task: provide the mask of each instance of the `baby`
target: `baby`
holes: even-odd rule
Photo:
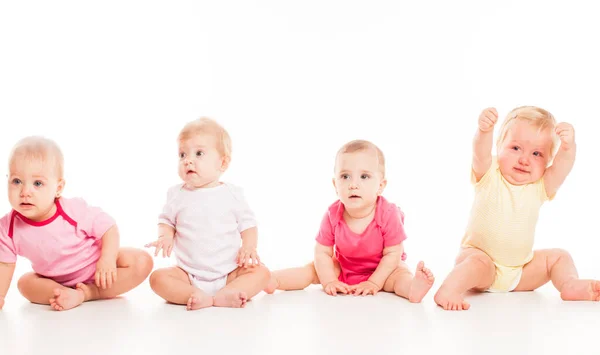
[[[579,279],[574,263],[568,252],[558,249],[541,250],[533,251],[534,235],[540,207],[545,201],[552,200],[574,165],[576,150],[573,127],[567,123],[556,124],[554,117],[548,111],[536,107],[526,106],[513,109],[504,120],[497,143],[497,157],[492,157],[493,129],[499,116],[495,108],[488,108],[481,113],[473,144],[473,154],[471,180],[475,187],[475,197],[468,226],[462,241],[462,248],[456,260],[456,264],[434,297],[435,302],[446,310],[467,310],[470,306],[462,297],[467,290],[494,292],[531,291],[551,281],[560,293],[563,300],[589,300],[598,301],[600,297],[600,281]]]
[[[392,292],[413,302],[420,302],[434,283],[433,274],[419,261],[414,278],[404,261],[406,256],[402,242],[407,238],[403,226],[404,214],[398,207],[381,196],[386,185],[384,156],[381,150],[370,141],[356,140],[346,144],[338,151],[335,163],[333,183],[339,199],[329,207],[322,220],[315,247],[314,262],[302,267],[275,271],[265,292],[272,293],[277,289],[284,290],[301,290],[312,284],[321,284],[326,294],[334,296],[338,293],[358,295],[374,295],[379,291]]]
[[[155,257],[161,249],[163,257],[175,252],[177,266],[155,270],[150,277],[150,285],[159,296],[172,303],[186,305],[189,311],[212,306],[223,307],[244,307],[247,301],[266,287],[271,273],[260,261],[257,252],[257,228],[254,214],[248,205],[240,188],[220,181],[221,176],[229,166],[231,155],[231,140],[226,130],[212,119],[202,118],[188,123],[179,134],[179,175],[183,182],[168,189],[167,201],[159,218],[158,239],[146,246],[155,248]]]
[[[27,137],[18,142],[13,149],[9,158],[8,195],[12,210],[0,220],[0,310],[2,307],[14,273],[17,255],[27,258],[32,264],[33,271],[22,276],[18,282],[18,288],[22,295],[33,303],[48,304],[57,311],[68,310],[90,300],[113,298],[134,288],[148,276],[153,266],[152,257],[142,250],[119,248],[119,233],[114,219],[99,208],[88,205],[83,199],[62,197],[65,181],[63,175],[63,154],[56,143],[43,137]]]

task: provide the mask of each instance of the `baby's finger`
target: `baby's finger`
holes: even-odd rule
[[[113,283],[116,283],[118,279],[118,274],[117,270],[113,270],[112,273],[113,277],[112,275]]]
[[[174,244],[170,245],[168,249],[167,256],[169,257],[171,256],[172,248],[173,250],[173,245]]]
[[[100,277],[101,277],[101,281],[102,289],[106,289],[106,283],[107,273],[104,271],[102,271]]]
[[[144,245],[144,246],[148,248],[149,247],[157,246],[156,245],[157,241],[153,241],[153,242],[148,243]]]
[[[156,244],[155,253],[155,257],[158,256],[159,253],[162,248],[162,243],[158,243]]]
[[[95,284],[99,289],[101,285],[100,282],[100,271],[96,271],[95,276]]]
[[[107,274],[106,281],[106,285],[109,290],[112,286],[112,272],[108,272]]]

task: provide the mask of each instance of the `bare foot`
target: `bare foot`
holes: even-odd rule
[[[214,300],[213,306],[220,307],[243,308],[248,300],[245,292],[238,291],[232,290],[221,290],[215,295]]]
[[[195,310],[209,307],[213,306],[213,297],[209,296],[206,294],[198,290],[198,291],[193,292],[188,300],[186,308],[188,310]]]
[[[409,294],[408,298],[410,302],[417,303],[421,302],[421,301],[433,285],[435,279],[432,273],[429,269],[424,267],[424,262],[420,261],[417,266],[413,280],[410,287]]]
[[[50,306],[57,311],[68,310],[78,306],[79,305],[84,302],[85,296],[84,291],[79,288],[75,289],[67,288],[63,289],[55,288],[53,291],[54,297],[49,299]]]
[[[271,277],[267,286],[263,291],[269,294],[273,294],[278,287],[280,285],[275,277]]]
[[[445,310],[467,310],[470,308],[470,304],[464,301],[463,296],[459,293],[453,292],[449,290],[442,285],[435,295],[434,297],[434,301]]]
[[[594,280],[587,280],[575,279],[565,283],[562,288],[561,293],[561,299],[569,301],[600,301],[600,281]]]

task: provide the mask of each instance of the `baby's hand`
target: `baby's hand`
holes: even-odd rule
[[[371,281],[367,280],[356,285],[350,286],[350,292],[355,295],[363,295],[363,296],[371,294],[374,295],[379,291],[382,289],[378,286],[378,285]]]
[[[256,248],[246,247],[242,246],[239,250],[236,259],[237,266],[246,268],[260,265],[260,259],[257,253]]]
[[[171,252],[173,248],[173,237],[165,236],[160,236],[156,241],[146,244],[145,247],[155,247],[155,253],[154,257],[158,255],[161,249],[162,249],[163,253],[163,257],[169,257],[171,256]]]
[[[95,281],[96,287],[104,289],[111,288],[113,283],[117,281],[117,271],[116,260],[110,260],[109,258],[101,257],[98,261],[96,266]]]
[[[483,132],[487,132],[491,130],[493,130],[493,128],[497,121],[498,117],[498,113],[496,109],[494,108],[488,108],[484,110],[483,110],[479,117],[478,123],[479,127],[479,129]]]
[[[568,123],[562,122],[555,127],[556,134],[560,137],[561,143],[561,148],[565,150],[569,150],[573,146],[575,138],[574,129],[572,125]]]
[[[343,294],[348,294],[349,292],[350,286],[338,280],[337,280],[330,282],[323,287],[326,294],[333,296],[336,296],[338,292],[342,293]]]

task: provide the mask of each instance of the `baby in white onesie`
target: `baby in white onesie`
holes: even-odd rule
[[[256,251],[257,245],[257,229],[254,214],[246,202],[241,188],[220,181],[220,177],[229,165],[231,157],[231,140],[226,130],[216,122],[205,117],[188,123],[179,134],[179,175],[184,182],[168,189],[166,204],[159,218],[159,238],[146,246],[155,248],[155,256],[162,250],[163,257],[175,252],[177,266],[155,270],[150,276],[150,285],[157,294],[169,302],[187,305],[188,311],[212,306],[229,307],[243,307],[248,300],[260,292],[268,283],[270,272],[260,261]]]

